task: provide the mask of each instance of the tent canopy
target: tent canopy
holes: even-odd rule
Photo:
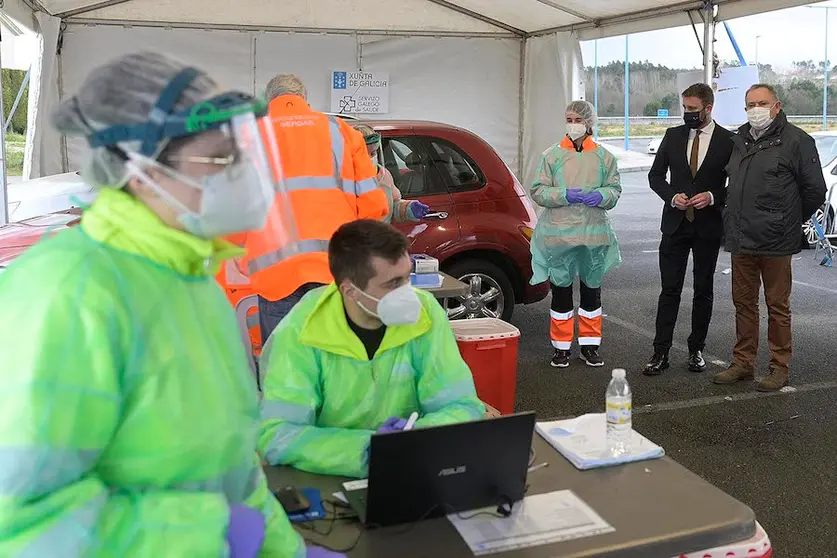
[[[279,2],[272,0],[204,0],[197,2],[178,0],[7,0],[5,8],[16,17],[32,11],[42,11],[70,22],[125,24],[164,24],[176,26],[231,27],[273,30],[318,30],[356,32],[401,32],[434,34],[509,35],[528,37],[563,31],[574,31],[581,40],[690,24],[689,11],[700,10],[704,0],[368,0],[286,0]],[[812,3],[811,0],[715,0],[721,19],[730,19],[767,11]],[[32,17],[17,17],[27,26]]]

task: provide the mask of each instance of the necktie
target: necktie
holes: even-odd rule
[[[693,177],[696,176],[698,169],[700,141],[700,130],[696,130],[695,138],[694,138],[690,154],[690,161],[689,161],[691,172]],[[693,222],[695,215],[693,207],[688,207],[686,211],[686,217],[688,221]]]

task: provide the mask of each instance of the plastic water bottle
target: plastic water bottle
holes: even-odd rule
[[[626,379],[626,371],[622,369],[614,369],[612,373],[612,379],[609,384],[606,393],[606,407],[607,427],[606,436],[608,453],[615,458],[630,452],[630,443],[632,432],[632,397],[631,390]]]

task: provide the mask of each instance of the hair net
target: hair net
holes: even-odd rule
[[[565,113],[573,112],[583,118],[588,127],[591,128],[595,125],[597,118],[596,112],[594,106],[589,102],[582,100],[574,100],[567,107]]]
[[[151,52],[143,52],[123,56],[99,67],[89,74],[76,94],[62,103],[52,116],[53,123],[58,131],[69,136],[88,136],[92,133],[119,124],[136,124],[148,121],[152,110],[162,91],[176,75],[184,69],[186,65],[165,55]],[[123,158],[105,148],[94,148],[84,171],[85,177],[99,187],[123,187],[127,174]],[[200,72],[178,99],[174,107],[175,111],[184,110],[217,94],[218,85],[205,72]],[[124,152],[136,152],[140,146],[140,141],[130,141],[117,144]]]

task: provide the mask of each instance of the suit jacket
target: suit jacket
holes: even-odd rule
[[[703,209],[695,211],[695,234],[704,238],[722,238],[724,231],[722,213],[726,199],[726,168],[733,150],[732,138],[734,134],[716,123],[705,158],[694,177],[692,175],[687,152],[689,128],[684,125],[668,129],[666,132],[648,176],[650,186],[664,202],[661,225],[662,234],[674,235],[684,220],[686,212],[673,207],[671,203],[676,194],[683,193],[690,197],[702,192],[711,192],[714,198],[714,204]],[[667,171],[671,172],[670,183],[667,179]]]

